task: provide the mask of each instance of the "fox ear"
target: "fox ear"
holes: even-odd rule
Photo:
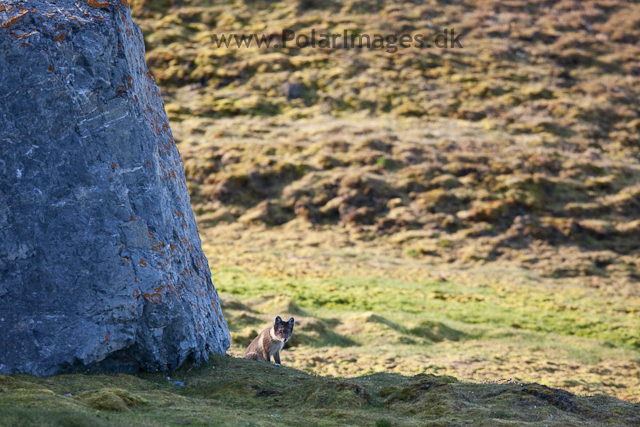
[[[288,320],[288,324],[289,323],[291,327],[293,327],[295,322],[293,317],[292,317]]]
[[[276,325],[283,322],[282,321],[282,320],[280,316],[277,316],[275,319],[274,324],[276,324]]]

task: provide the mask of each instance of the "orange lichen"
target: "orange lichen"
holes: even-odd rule
[[[128,1],[126,0],[121,0],[121,5],[128,8],[129,6],[130,8],[130,5]]]
[[[147,266],[147,262],[142,258],[139,262],[139,266],[143,268]]]
[[[165,286],[160,286],[156,288],[153,290],[157,293],[163,292],[165,290]]]
[[[86,24],[81,23],[80,21],[77,17],[69,14],[68,14],[64,16],[66,16],[75,21],[82,27]]]
[[[140,291],[137,289],[133,291],[132,296],[136,298],[138,298],[140,295]],[[137,279],[136,280],[137,282]]]
[[[184,219],[184,215],[178,211],[176,210],[174,210],[174,212],[175,214],[183,219]]]
[[[158,293],[151,294],[147,293],[144,293],[143,296],[147,300],[156,304],[161,302],[162,300],[162,296]]]
[[[48,69],[48,71],[52,72],[54,71],[54,67],[53,66],[49,66]]]
[[[117,169],[117,166],[113,161],[110,166],[112,167],[110,168]]]
[[[56,40],[61,43],[66,37],[66,33],[62,33],[54,38],[56,39]]]
[[[0,26],[0,28],[4,29],[9,27],[15,24],[21,20],[26,14],[27,13],[26,11],[18,15],[14,16]]]
[[[107,340],[108,342],[109,338],[109,332],[107,331],[105,335],[105,340]]]
[[[105,1],[101,2],[97,0],[88,0],[87,2],[89,6],[93,7],[94,8],[108,8],[110,5],[108,1]]]

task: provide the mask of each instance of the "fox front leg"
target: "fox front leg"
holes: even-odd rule
[[[279,351],[274,354],[274,361],[276,365],[280,365],[281,363]]]
[[[263,349],[263,357],[266,362],[270,363],[270,356],[268,351]]]

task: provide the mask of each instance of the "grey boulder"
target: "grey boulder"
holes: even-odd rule
[[[5,0],[0,3],[0,374],[25,373],[44,375],[74,371],[111,371],[130,372],[174,369],[187,360],[203,362],[213,353],[223,354],[230,345],[230,336],[203,252],[189,198],[182,163],[170,129],[159,90],[145,64],[142,33],[132,21],[127,0]]]

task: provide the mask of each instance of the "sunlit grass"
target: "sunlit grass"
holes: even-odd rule
[[[387,315],[402,316],[411,315],[414,319],[445,320],[464,324],[466,328],[483,329],[488,332],[497,328],[526,329],[539,332],[592,338],[637,350],[640,346],[636,332],[640,327],[640,318],[625,312],[624,308],[632,306],[636,301],[623,300],[619,297],[595,297],[589,290],[571,289],[560,293],[537,286],[522,286],[498,289],[490,286],[470,286],[449,282],[406,282],[382,279],[341,278],[327,279],[259,278],[232,269],[214,273],[214,281],[221,293],[244,298],[257,296],[286,295],[302,308],[308,308],[319,314],[328,311],[344,313],[354,313],[371,311]]]

